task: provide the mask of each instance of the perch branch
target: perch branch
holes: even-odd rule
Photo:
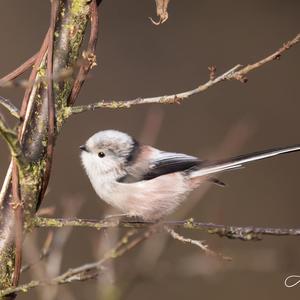
[[[0,97],[0,104],[10,112],[10,114],[18,119],[20,119],[19,109],[10,101],[7,99],[1,96]]]
[[[100,229],[117,227],[134,228],[128,231],[124,237],[120,241],[116,247],[108,251],[101,260],[88,264],[83,265],[69,270],[62,274],[49,280],[45,281],[34,280],[28,283],[15,287],[11,287],[0,291],[0,298],[13,293],[24,292],[36,287],[48,285],[56,285],[69,283],[77,281],[82,281],[95,278],[104,267],[104,263],[110,260],[121,256],[148,238],[154,233],[164,226],[176,228],[193,229],[199,230],[211,234],[216,234],[222,237],[247,241],[252,240],[260,240],[262,235],[269,235],[282,236],[287,235],[296,236],[300,235],[300,229],[270,228],[255,227],[251,226],[244,227],[220,225],[217,224],[196,222],[192,219],[181,221],[166,221],[161,223],[145,222],[137,222],[108,219],[97,220],[77,219],[65,219],[53,218],[35,217],[31,226],[38,227],[52,227],[60,228],[64,226],[89,227]],[[133,239],[130,238],[136,234],[138,229],[144,229],[147,228],[144,232]],[[179,240],[195,244],[193,240],[186,239],[179,236]],[[202,242],[201,245],[197,244],[195,245],[203,247]],[[178,239],[178,233],[176,235],[175,239]]]
[[[272,61],[279,59],[282,55],[282,54],[295,45],[300,42],[300,32],[295,37],[287,42],[281,47],[276,51],[270,55],[252,64],[243,67],[239,64],[229,70],[221,75],[214,78],[214,76],[210,76],[210,79],[205,83],[199,86],[194,89],[184,92],[176,94],[171,95],[154,97],[146,98],[137,98],[132,100],[120,101],[101,101],[93,104],[71,107],[66,107],[65,117],[69,117],[70,115],[79,113],[87,111],[92,111],[98,108],[111,108],[115,109],[120,108],[129,108],[134,105],[146,104],[155,103],[170,104],[179,103],[183,100],[188,98],[193,95],[197,94],[204,91],[213,86],[223,81],[232,79],[244,82],[248,81],[245,75],[256,69],[261,67],[266,64]]]
[[[209,223],[196,222],[192,219],[187,220],[177,221],[165,221],[160,224],[175,228],[179,228],[195,230],[199,230],[210,234],[214,234],[232,239],[238,239],[246,241],[255,240],[260,240],[263,235],[284,236],[300,236],[300,228],[293,228],[289,229],[285,228],[271,228],[265,227],[243,226],[231,226]],[[39,217],[35,217],[32,224],[33,227],[44,227],[49,228],[53,227],[59,228],[64,226],[85,227],[91,227],[100,230],[100,229],[120,227],[125,228],[138,228],[140,229],[148,227],[155,224],[154,222],[130,221],[122,220],[115,218],[106,218],[100,220],[90,219],[78,219],[80,218],[67,219]]]

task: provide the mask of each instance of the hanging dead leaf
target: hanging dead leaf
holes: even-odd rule
[[[149,18],[153,24],[157,26],[161,24],[162,24],[167,21],[168,17],[168,10],[167,12],[168,5],[170,0],[155,0],[156,4],[156,12],[159,19],[158,21],[154,21],[150,16]]]

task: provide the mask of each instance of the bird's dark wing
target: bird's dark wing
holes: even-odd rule
[[[185,172],[188,174],[189,172],[198,170],[202,167],[202,162],[199,158],[180,153],[167,152],[161,151],[149,146],[144,146],[140,152],[134,160],[134,162],[129,164],[126,168],[126,174],[118,179],[119,182],[126,183],[132,183],[145,180],[150,180],[160,176],[176,172]],[[225,186],[225,183],[216,178],[208,176],[207,180],[217,185],[221,186]]]
[[[149,180],[159,176],[167,174],[176,172],[187,171],[193,168],[198,168],[202,162],[198,158],[180,153],[160,152],[150,164],[147,172],[143,176],[143,180]]]
[[[129,164],[126,168],[127,174],[117,180],[120,182],[124,182],[128,183],[135,182],[143,180],[150,180],[159,176],[175,172],[186,171],[190,170],[192,168],[198,168],[202,161],[195,157],[179,153],[175,153],[160,151],[154,148],[146,146],[149,148],[141,152],[140,157],[137,157],[133,164]]]

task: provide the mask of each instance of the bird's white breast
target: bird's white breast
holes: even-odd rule
[[[145,180],[132,183],[121,183],[116,180],[124,175],[119,169],[112,169],[103,175],[103,167],[99,169],[99,165],[89,153],[82,153],[82,161],[88,176],[95,190],[99,197],[109,204],[130,215],[139,216],[146,220],[157,220],[173,212],[177,207],[186,197],[186,196],[191,189],[184,175],[180,172],[160,176],[150,180]]]

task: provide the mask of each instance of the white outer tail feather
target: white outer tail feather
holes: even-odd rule
[[[300,145],[296,145],[288,147],[272,149],[244,155],[221,161],[204,162],[204,166],[199,170],[191,173],[190,176],[192,178],[204,176],[208,175],[222,172],[228,170],[239,168],[248,163],[259,160],[268,158],[282,154],[290,153],[291,152],[300,151]]]

